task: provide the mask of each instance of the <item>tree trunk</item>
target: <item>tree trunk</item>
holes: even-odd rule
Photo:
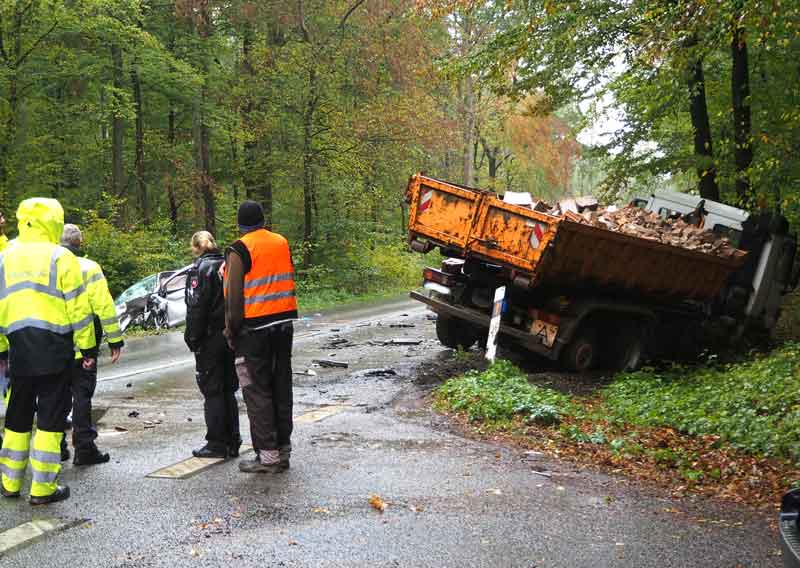
[[[736,11],[734,15],[732,46],[732,69],[731,80],[735,153],[735,165],[736,173],[735,186],[736,194],[741,205],[745,205],[750,197],[750,189],[749,170],[753,157],[753,150],[751,138],[751,118],[748,59],[747,46],[744,27],[739,23],[742,1],[736,2]]]
[[[720,200],[719,188],[716,179],[716,168],[713,161],[713,153],[711,132],[706,99],[702,59],[697,58],[692,64],[689,72],[688,83],[690,102],[690,113],[694,136],[694,148],[695,158],[698,162],[697,171],[699,179],[698,185],[701,197],[716,201]]]
[[[173,234],[177,235],[178,229],[178,204],[175,192],[176,175],[177,173],[173,163],[171,168],[170,177],[167,187],[167,193],[170,216],[170,222]],[[176,114],[174,108],[170,108],[168,120],[168,137],[170,148],[174,149],[176,140],[176,128],[175,130]]]
[[[150,224],[150,210],[146,184],[145,180],[144,161],[144,142],[142,96],[140,80],[134,63],[131,69],[131,78],[135,109],[135,166],[138,200],[145,226]]]
[[[122,116],[118,110],[122,103],[120,92],[122,88],[123,67],[122,54],[121,48],[117,45],[111,46],[113,80],[115,107],[114,115],[112,119],[112,194],[121,198],[125,198],[125,189],[123,165],[123,135],[124,125]]]
[[[462,176],[464,184],[470,186],[474,185],[473,177],[474,173],[475,119],[474,80],[472,75],[468,74],[464,80],[464,114],[463,151],[463,167]]]
[[[210,130],[207,122],[206,107],[208,99],[208,82],[209,68],[208,55],[206,52],[203,57],[203,82],[199,99],[195,104],[195,127],[196,191],[202,202],[204,223],[205,229],[213,234],[216,234],[216,223],[215,198],[211,181],[210,168],[210,150],[209,146]],[[208,40],[211,34],[211,23],[208,2],[202,3],[200,18],[197,26],[204,50],[208,50]]]
[[[311,67],[309,71],[309,93],[303,118],[303,195],[304,199],[303,264],[303,269],[311,266],[313,262],[314,214],[316,207],[315,191],[313,173],[314,162],[313,145],[313,127],[318,100],[317,89],[317,77],[315,68]]]

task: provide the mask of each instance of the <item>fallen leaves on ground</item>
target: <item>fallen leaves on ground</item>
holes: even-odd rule
[[[372,507],[380,512],[384,512],[388,506],[386,502],[378,495],[371,495],[369,499],[369,503]]]
[[[451,413],[450,416],[470,437],[515,445],[545,453],[556,458],[579,464],[583,467],[616,474],[620,473],[652,482],[668,489],[674,498],[682,498],[688,493],[701,494],[760,508],[777,506],[781,496],[797,477],[796,467],[787,460],[757,457],[721,443],[717,436],[691,437],[672,428],[635,428],[636,442],[640,449],[636,454],[616,451],[607,444],[580,442],[564,434],[564,430],[523,423],[519,421],[505,431],[495,432],[482,431],[480,424],[470,422],[465,415]],[[598,426],[598,421],[584,422],[567,417],[563,423],[590,435]],[[607,423],[601,425],[609,439],[631,435],[631,426],[615,426]]]

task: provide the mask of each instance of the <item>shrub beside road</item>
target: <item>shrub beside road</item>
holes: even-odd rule
[[[781,492],[800,481],[797,467],[800,462],[800,360],[800,343],[789,342],[767,354],[755,355],[753,359],[726,365],[713,360],[698,366],[673,365],[617,375],[591,393],[569,395],[536,383],[539,376],[528,374],[507,361],[497,361],[484,371],[471,371],[445,382],[434,394],[434,407],[453,416],[476,435],[498,438],[583,463],[632,474],[670,486],[675,492],[698,491],[761,505],[778,503]]]

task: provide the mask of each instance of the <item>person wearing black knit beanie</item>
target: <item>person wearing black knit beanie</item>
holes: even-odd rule
[[[278,473],[288,469],[291,451],[292,415],[292,380],[291,357],[293,337],[293,320],[297,318],[297,305],[295,295],[294,269],[288,241],[282,236],[264,228],[264,214],[261,205],[253,201],[245,201],[238,207],[237,222],[241,237],[226,250],[225,291],[226,338],[236,353],[236,368],[250,423],[252,445],[255,451],[254,459],[240,461],[239,470],[248,473]]]

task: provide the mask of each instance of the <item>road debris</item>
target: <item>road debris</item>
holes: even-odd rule
[[[348,368],[349,364],[348,362],[340,361],[336,361],[325,359],[313,359],[312,363],[319,365],[320,367],[333,368]]]
[[[138,411],[134,410],[128,413],[128,417],[133,418],[137,418],[140,414]]]
[[[392,328],[414,328],[416,324],[401,323],[397,323],[395,324],[390,324],[389,327]]]
[[[114,429],[115,431],[120,432],[128,432],[128,429],[121,426],[115,426]]]
[[[369,499],[369,503],[373,508],[382,513],[385,511],[388,506],[386,502],[382,500],[380,496],[376,495],[371,495]]]
[[[542,476],[548,478],[552,478],[552,474],[548,472],[535,470],[536,469],[532,469],[531,472],[537,475]]]
[[[304,371],[300,372],[296,372],[292,373],[295,375],[312,376],[317,376],[317,373],[313,370],[309,368],[308,368]]]
[[[355,374],[360,377],[368,377],[391,376],[397,376],[397,372],[390,368],[377,368],[375,369],[368,369],[360,371]]]
[[[376,346],[413,346],[421,344],[423,340],[421,339],[392,339],[387,341],[373,340],[368,342],[369,345]]]

